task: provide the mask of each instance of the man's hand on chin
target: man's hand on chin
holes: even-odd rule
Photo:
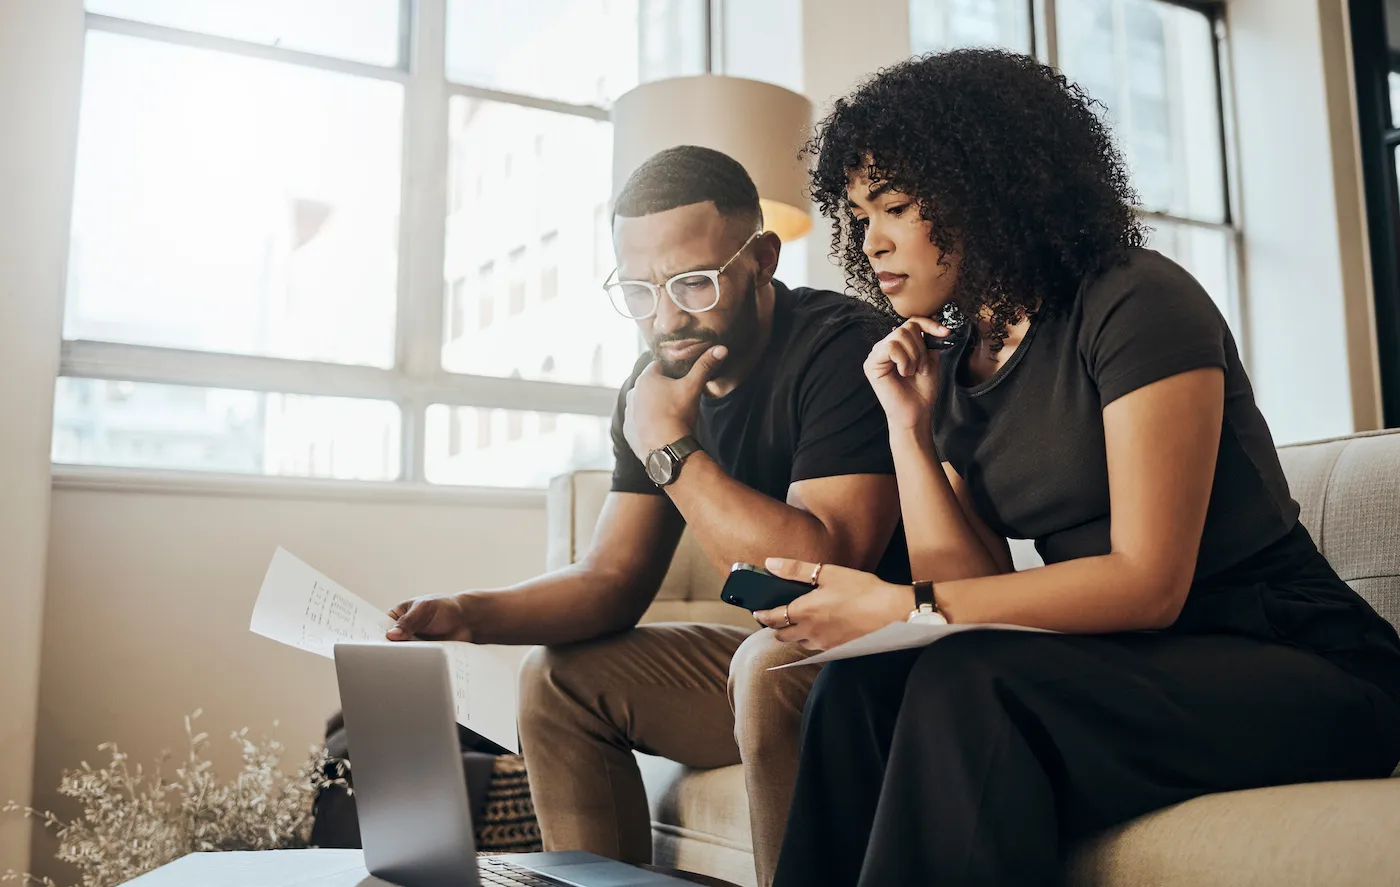
[[[706,384],[715,376],[728,351],[722,346],[717,346],[703,353],[684,377],[673,379],[662,374],[658,362],[654,361],[639,375],[633,388],[627,392],[624,422],[624,436],[637,458],[644,462],[651,451],[665,446],[693,433],[698,415],[699,402]]]

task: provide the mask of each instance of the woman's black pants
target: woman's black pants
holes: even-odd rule
[[[775,887],[879,887],[961,885],[1043,885],[1059,883],[1065,846],[1105,827],[1202,794],[1290,783],[1388,776],[1400,757],[1400,707],[1379,689],[1311,652],[1246,636],[1155,633],[1089,636],[972,630],[916,650],[831,663],[816,681],[807,709],[798,779]]]

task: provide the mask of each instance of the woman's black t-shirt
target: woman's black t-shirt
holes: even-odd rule
[[[991,528],[1008,537],[1033,539],[1047,564],[1110,552],[1110,502],[1102,410],[1113,401],[1137,389],[1173,375],[1205,367],[1219,367],[1225,374],[1224,419],[1213,488],[1195,575],[1206,579],[1286,535],[1298,518],[1300,508],[1292,499],[1268,428],[1257,406],[1230,329],[1209,295],[1184,269],[1154,251],[1133,249],[1125,260],[1084,283],[1067,311],[1033,320],[1024,340],[994,376],[972,387],[959,380],[969,337],[945,353],[934,425],[939,451],[966,482],[979,512]]]
[[[1256,404],[1232,334],[1211,297],[1183,268],[1152,250],[1131,249],[1123,261],[1084,281],[1067,310],[1033,318],[1024,340],[991,378],[970,387],[959,371],[965,362],[969,336],[942,354],[940,391],[933,418],[937,449],[965,481],[977,511],[992,530],[1011,538],[1032,539],[1046,564],[1110,553],[1111,513],[1102,411],[1110,402],[1152,383],[1194,369],[1217,367],[1224,371],[1225,400],[1217,463],[1190,597],[1175,630],[1233,632],[1265,637],[1336,656],[1339,665],[1400,688],[1400,642],[1391,626],[1331,571],[1298,520],[1300,510],[1289,491],[1268,427]]]

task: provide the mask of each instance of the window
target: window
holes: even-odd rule
[[[600,289],[613,268],[614,254],[611,226],[607,203],[603,202],[594,207],[593,226],[592,279]]]
[[[461,455],[463,447],[463,415],[461,410],[452,410],[450,416],[448,442],[448,458],[454,458]]]
[[[401,11],[398,0],[278,0],[96,0],[87,0],[87,8],[91,13],[165,26],[172,29],[218,36],[261,45],[281,47],[377,65],[392,66],[399,61],[399,22]]]
[[[494,262],[487,262],[478,269],[477,276],[477,330],[486,330],[492,323],[494,319]],[[443,361],[447,361],[447,352],[445,352]],[[453,342],[448,342],[449,348]]]
[[[450,283],[447,308],[449,320],[449,340],[454,341],[462,337],[466,331],[467,301],[467,283],[465,278],[457,278]]]
[[[552,232],[541,238],[540,251],[540,263],[541,267],[540,286],[540,301],[550,301],[557,297],[559,278],[557,248],[558,232]]]
[[[517,0],[508,4],[492,0],[448,0],[447,75],[455,83],[579,105],[606,105],[633,86],[645,81],[704,72],[708,5],[704,0],[647,0],[624,2],[605,0]]]
[[[1021,52],[1031,52],[1031,6],[1026,0],[910,0],[910,26],[913,49],[916,54],[964,46],[998,46]]]
[[[388,481],[399,475],[399,409],[395,404],[376,400],[291,395],[240,390],[129,382],[105,383],[94,379],[60,378],[56,388],[53,458],[56,462],[87,463],[138,468],[209,469],[221,472]],[[92,398],[92,387],[106,385],[107,397]]]
[[[611,193],[610,101],[640,81],[706,70],[708,14],[704,0],[525,0],[504,6],[479,0],[89,0],[63,349],[53,448],[55,462],[358,479],[541,485],[538,471],[480,466],[429,471],[429,463],[521,459],[556,472],[607,453],[590,422],[605,421],[639,346],[634,325],[612,315],[594,280],[596,211]],[[526,458],[547,436],[550,460]],[[402,181],[440,184],[404,190]]]
[[[524,312],[526,304],[526,247],[519,247],[510,253],[508,261],[509,276],[508,293],[508,313],[513,316]]]
[[[527,486],[546,486],[551,478],[575,468],[608,468],[612,461],[610,419],[604,416],[567,413],[532,413],[515,410],[487,410],[434,405],[428,409],[428,430],[427,473],[432,482],[496,487]],[[463,429],[475,425],[478,431],[474,448],[468,434],[463,436],[463,450],[453,454],[447,446],[454,414]],[[520,439],[493,448],[492,421],[500,421],[508,428],[520,428]]]
[[[1231,323],[1238,323],[1236,265],[1239,237],[1228,203],[1221,90],[1218,78],[1222,15],[1217,5],[1166,0],[1059,0],[1043,6],[1033,0],[910,0],[911,32],[916,52],[966,45],[995,45],[1021,52],[1037,52],[1107,107],[1106,118],[1125,157],[1142,201],[1142,215],[1154,232],[1151,245],[1189,269],[1217,301]],[[1054,10],[1047,34],[1033,34],[1036,9]]]

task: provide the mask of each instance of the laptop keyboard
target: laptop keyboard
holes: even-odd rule
[[[481,884],[496,887],[560,887],[562,882],[534,873],[505,861],[498,857],[483,856],[478,858],[478,867]]]

